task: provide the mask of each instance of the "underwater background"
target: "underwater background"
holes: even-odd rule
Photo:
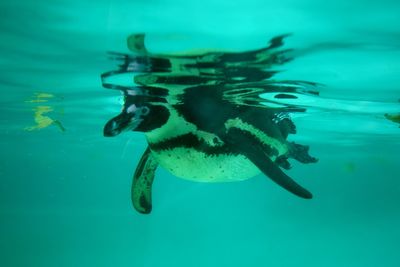
[[[303,0],[263,1],[259,0],[235,1],[159,1],[62,1],[5,1],[0,3],[0,265],[5,267],[24,266],[281,266],[361,266],[400,266],[400,159],[399,155],[400,141],[399,115],[400,111],[400,31],[399,27],[400,1],[336,1],[332,2]],[[315,194],[313,200],[304,200],[287,193],[262,175],[243,182],[210,184],[189,182],[175,177],[162,168],[158,169],[153,188],[153,212],[143,216],[132,209],[130,198],[131,176],[146,146],[145,137],[140,133],[126,133],[114,138],[103,138],[103,126],[108,119],[120,112],[122,95],[117,91],[102,88],[100,74],[115,68],[116,63],[108,59],[107,51],[127,52],[126,37],[133,33],[146,33],[146,45],[152,51],[167,53],[205,49],[240,51],[264,47],[271,38],[280,34],[293,33],[285,41],[285,47],[301,51],[295,59],[281,67],[278,79],[303,80],[322,84],[319,97],[301,100],[309,107],[307,113],[293,117],[298,133],[289,139],[310,145],[311,154],[319,158],[318,164],[306,165],[295,163],[288,173]]]

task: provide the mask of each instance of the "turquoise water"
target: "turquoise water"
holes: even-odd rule
[[[0,178],[0,266],[279,266],[399,266],[400,212],[399,125],[385,118],[384,114],[398,114],[400,110],[400,33],[398,29],[399,2],[386,0],[375,3],[364,1],[336,1],[331,3],[308,1],[205,1],[98,1],[92,4],[75,1],[3,1],[0,5],[0,87]],[[295,60],[284,65],[276,78],[321,82],[320,96],[300,99],[309,112],[293,117],[299,132],[290,139],[310,145],[312,154],[320,159],[317,164],[305,165],[295,163],[288,173],[315,194],[312,200],[299,199],[284,191],[262,175],[243,182],[211,184],[190,182],[177,178],[160,168],[153,186],[153,213],[143,216],[132,209],[130,198],[131,176],[146,146],[143,133],[126,133],[114,138],[103,138],[103,124],[121,110],[121,97],[117,91],[102,89],[100,74],[116,67],[107,57],[106,51],[128,52],[125,39],[130,33],[146,32],[148,49],[164,53],[208,48],[238,51],[263,47],[269,39],[279,34],[292,33],[284,46],[298,50]],[[59,122],[48,124],[48,119]]]

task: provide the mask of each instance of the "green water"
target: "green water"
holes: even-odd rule
[[[400,113],[400,33],[398,26],[399,2],[386,0],[373,3],[366,1],[263,1],[259,0],[237,1],[97,1],[91,4],[80,1],[1,1],[0,9],[0,266],[9,267],[86,266],[298,266],[400,267],[400,173],[399,169],[400,125],[385,118],[384,113]],[[294,164],[289,174],[314,193],[314,199],[306,201],[292,196],[261,175],[244,182],[214,184],[196,183],[179,179],[159,168],[153,190],[153,212],[149,215],[141,215],[133,210],[130,199],[131,176],[146,146],[144,136],[139,133],[126,133],[114,138],[104,138],[102,134],[104,122],[121,111],[120,93],[101,88],[100,74],[115,68],[115,63],[107,59],[106,51],[127,52],[126,38],[130,33],[147,33],[149,50],[161,52],[170,52],[212,48],[238,51],[263,47],[271,37],[285,33],[293,33],[284,46],[302,51],[295,60],[283,66],[279,79],[305,80],[324,84],[319,97],[303,100],[310,112],[293,118],[299,132],[291,139],[310,145],[312,154],[320,159],[316,165]],[[36,128],[35,113],[44,128]],[[47,119],[60,122],[45,126]]]

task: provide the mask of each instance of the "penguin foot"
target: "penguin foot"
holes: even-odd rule
[[[315,163],[319,160],[318,159],[309,155],[309,146],[302,145],[292,142],[290,143],[289,144],[289,157],[293,158],[302,163]]]

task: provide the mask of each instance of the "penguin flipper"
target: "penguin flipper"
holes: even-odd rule
[[[294,194],[300,197],[308,199],[312,198],[312,194],[307,190],[298,184],[291,178],[287,175],[272,161],[262,148],[261,144],[256,140],[249,134],[239,129],[235,128],[230,128],[227,135],[225,142],[230,145],[234,149],[240,153],[246,156],[254,164],[267,176],[276,183],[285,189]]]
[[[147,147],[139,162],[134,174],[132,186],[131,191],[131,195],[132,203],[135,209],[139,212],[145,214],[150,214],[152,207],[152,202],[151,198],[152,184],[154,179],[155,173],[158,163],[152,155],[149,147]]]

